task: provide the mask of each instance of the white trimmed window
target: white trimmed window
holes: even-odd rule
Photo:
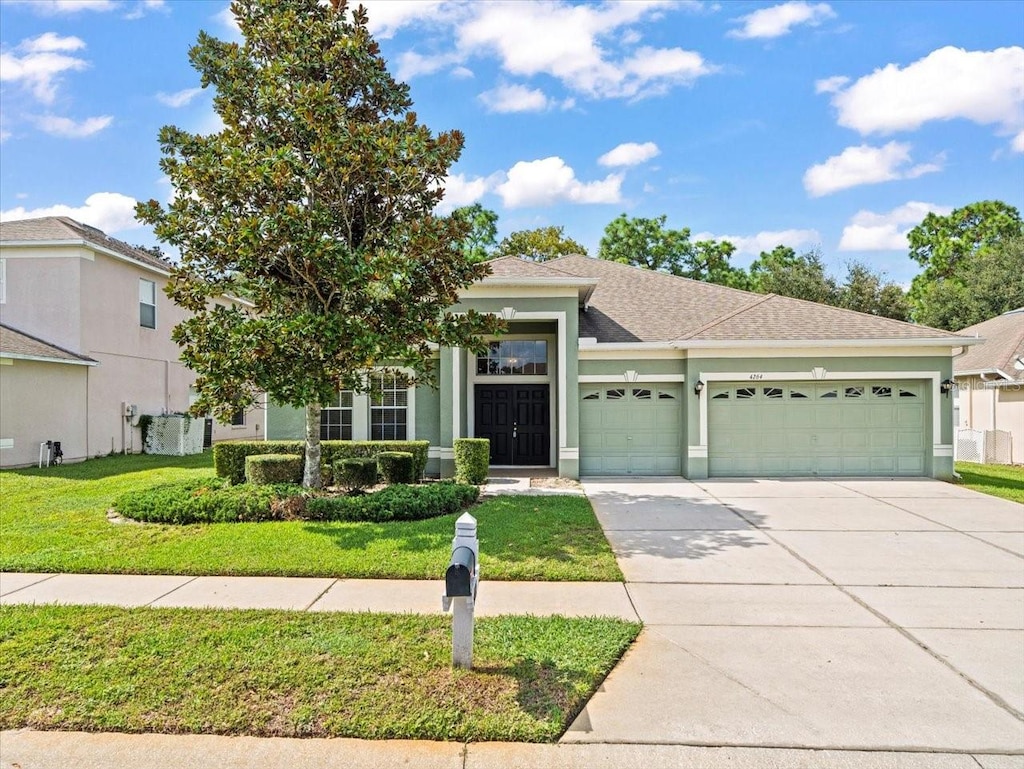
[[[155,282],[143,279],[139,280],[139,298],[140,326],[145,328],[156,329],[156,286]]]
[[[369,396],[370,406],[370,440],[406,440],[408,433],[408,420],[409,392],[406,384],[393,374],[374,374],[371,381],[371,388]]]
[[[332,402],[321,409],[320,424],[320,440],[353,440],[353,392],[346,390],[337,394]]]
[[[231,426],[245,426],[245,409],[238,409],[232,413],[232,417]]]

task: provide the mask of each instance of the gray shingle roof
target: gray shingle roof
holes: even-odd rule
[[[57,361],[66,361],[70,363],[97,363],[94,359],[75,353],[31,335],[25,333],[4,324],[0,324],[0,354],[49,359]]]
[[[886,340],[956,338],[950,332],[782,296],[758,294],[589,257],[567,256],[547,262],[545,266],[581,277],[595,277],[599,280],[586,312],[580,315],[580,337],[597,337],[599,342],[737,341]]]
[[[532,261],[513,256],[507,256],[491,260],[487,262],[491,269],[491,277],[502,278],[570,278],[574,276],[553,268],[547,264]]]
[[[1018,381],[1024,382],[1024,370],[1018,370],[1013,363],[1018,359],[1024,357],[1024,308],[1019,308],[999,316],[963,329],[957,333],[966,336],[978,336],[986,340],[969,348],[967,353],[954,359],[954,373],[999,370]]]
[[[154,255],[136,248],[125,242],[111,237],[98,229],[63,216],[0,222],[0,242],[63,241],[85,241],[115,252],[132,260],[168,273],[174,267],[171,263]]]

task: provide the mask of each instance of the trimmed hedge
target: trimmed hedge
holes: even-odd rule
[[[238,441],[217,443],[213,447],[214,470],[217,476],[228,479],[232,484],[241,484],[245,482],[245,459],[251,455],[278,454],[287,454],[304,456],[304,441]]]
[[[488,473],[490,457],[490,445],[488,439],[472,438],[459,438],[454,440],[455,477],[458,482],[479,485],[485,483]]]
[[[163,484],[127,493],[115,500],[114,509],[125,517],[147,522],[181,524],[250,521],[283,520],[301,517],[306,500],[301,487],[290,484],[260,485],[248,484],[229,486],[224,478],[206,478]]]
[[[378,453],[376,460],[379,473],[387,484],[407,484],[415,482],[414,473],[414,457],[410,452],[394,451],[386,451]]]
[[[338,484],[353,492],[358,491],[376,485],[378,476],[378,467],[375,459],[362,458],[351,458],[342,460],[334,466],[334,477]]]
[[[316,497],[309,500],[305,508],[305,516],[311,520],[338,521],[362,521],[379,522],[420,520],[455,513],[476,501],[480,490],[475,486],[443,482],[424,485],[412,486],[401,484],[393,485],[374,493],[355,497]]]
[[[479,493],[478,487],[444,482],[415,486],[395,485],[365,496],[347,497],[308,496],[301,487],[289,484],[255,486],[251,484],[230,486],[223,478],[207,478],[164,484],[124,494],[114,502],[114,509],[125,517],[153,523],[182,524],[306,519],[324,521],[407,521],[427,519],[457,512],[476,501]]]
[[[245,460],[245,471],[246,483],[261,485],[280,483],[301,483],[303,474],[303,457],[289,454],[248,455]]]
[[[414,455],[414,482],[422,478],[427,464],[429,440],[411,441],[321,441],[321,463],[325,484],[333,483],[333,468],[342,459],[361,457],[373,458],[382,451],[405,451]],[[304,455],[304,441],[239,441],[218,443],[213,446],[214,468],[218,476],[228,478],[234,485],[245,482],[245,457],[254,454],[291,454]]]

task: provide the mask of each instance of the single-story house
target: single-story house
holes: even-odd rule
[[[756,294],[588,257],[567,256],[540,264],[509,256],[491,262],[492,273],[463,292],[457,308],[496,313],[508,321],[508,333],[488,342],[486,354],[475,356],[463,349],[438,350],[438,388],[404,386],[379,376],[372,396],[341,392],[322,417],[321,434],[324,439],[427,439],[431,444],[428,472],[451,475],[455,437],[489,437],[492,467],[554,467],[561,476],[680,475],[697,480],[711,476],[930,476],[944,479],[953,475],[952,358],[975,340],[952,333],[780,296]],[[267,439],[302,438],[304,421],[300,411],[267,403]]]
[[[954,378],[957,384],[958,428],[985,431],[1002,431],[1010,434],[1009,461],[1016,464],[1024,464],[1024,308],[1019,308],[962,330],[958,334],[980,337],[984,341],[969,348],[965,354],[954,359]]]

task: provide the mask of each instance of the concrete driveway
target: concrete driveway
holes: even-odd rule
[[[592,479],[583,483],[626,577],[628,592],[647,629],[564,736],[563,742],[642,742],[704,746],[821,748],[1000,754],[1024,752],[1024,506],[931,480],[721,480],[693,483],[680,479]]]

